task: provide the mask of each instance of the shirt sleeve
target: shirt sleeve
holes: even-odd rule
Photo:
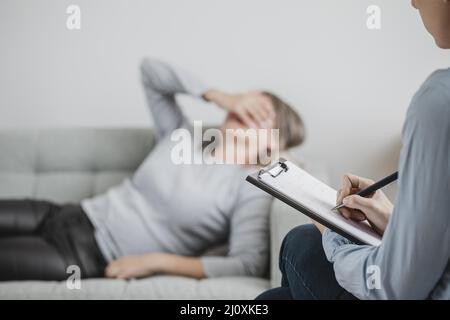
[[[408,113],[403,132],[403,145],[400,161],[399,189],[393,214],[383,237],[382,244],[377,247],[351,244],[343,238],[330,230],[326,230],[323,237],[323,245],[328,260],[333,263],[337,280],[342,287],[360,299],[424,299],[430,297],[448,268],[450,252],[450,144],[450,91],[441,84],[430,81],[419,90],[412,102]]]
[[[186,121],[186,119],[177,103],[175,98],[177,94],[186,94],[199,97],[206,91],[206,87],[202,83],[185,71],[158,60],[150,58],[144,58],[141,64],[141,77],[148,105],[154,120],[154,125],[159,137],[169,134],[174,130],[181,127]]]
[[[251,190],[254,187],[244,182],[240,198],[232,214],[230,235],[229,240],[229,251],[226,257],[216,257],[206,256],[201,258],[202,260],[204,271],[207,277],[236,276],[244,276],[263,277],[268,269],[269,253],[269,213],[272,201],[271,197],[257,189]]]

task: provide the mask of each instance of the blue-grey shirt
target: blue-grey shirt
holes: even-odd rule
[[[333,263],[337,280],[342,287],[360,299],[450,299],[450,115],[450,69],[438,71],[432,74],[415,95],[408,111],[403,131],[403,146],[400,160],[399,191],[392,216],[383,237],[382,243],[379,247],[355,245],[328,229],[324,233],[323,244],[328,260]]]

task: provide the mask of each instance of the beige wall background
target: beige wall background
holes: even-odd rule
[[[137,67],[142,56],[149,55],[163,58],[193,71],[208,84],[232,91],[268,88],[289,100],[305,118],[308,131],[308,142],[299,150],[311,160],[327,164],[334,187],[338,185],[341,174],[348,171],[378,179],[396,168],[403,119],[413,93],[433,70],[450,66],[449,52],[437,50],[421,23],[417,12],[411,8],[409,0],[200,0],[0,0],[0,127],[146,126],[151,124],[140,85]],[[194,105],[188,101],[185,111],[194,119],[202,119],[208,123],[220,121],[224,114],[210,105]],[[366,28],[366,8],[372,4],[379,5],[382,11],[382,30],[371,31]],[[81,31],[66,30],[66,7],[74,3],[81,7]]]

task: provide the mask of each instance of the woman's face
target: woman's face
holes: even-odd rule
[[[233,113],[229,113],[226,118],[222,128],[223,133],[226,135],[227,131],[236,138],[232,140],[234,145],[226,145],[226,152],[230,152],[229,148],[233,148],[233,153],[237,155],[243,155],[244,159],[237,159],[237,162],[241,164],[257,164],[250,159],[268,159],[270,154],[278,154],[278,130],[272,130],[276,129],[273,124],[273,121],[267,123],[267,125],[263,127],[250,128],[237,116]],[[263,164],[266,165],[270,163],[270,158],[269,161]]]
[[[433,36],[435,40],[437,45],[441,48],[450,49],[450,0],[412,0],[412,4],[414,8],[418,9],[420,13],[425,26],[429,33]]]

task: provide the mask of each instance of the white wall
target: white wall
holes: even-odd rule
[[[449,53],[436,49],[408,0],[186,0],[0,0],[0,127],[59,126],[144,126],[150,123],[138,77],[137,65],[143,55],[157,56],[195,71],[205,81],[228,90],[268,88],[280,94],[297,107],[306,120],[309,137],[303,151],[311,157],[325,162],[330,166],[333,184],[337,185],[341,174],[348,171],[376,178],[395,169],[403,118],[412,94],[432,70],[450,65]],[[82,31],[66,30],[66,6],[77,3],[82,9]],[[366,8],[372,3],[382,8],[382,31],[369,31],[366,27]],[[202,106],[186,111],[194,118],[218,122],[223,115],[210,106]]]

